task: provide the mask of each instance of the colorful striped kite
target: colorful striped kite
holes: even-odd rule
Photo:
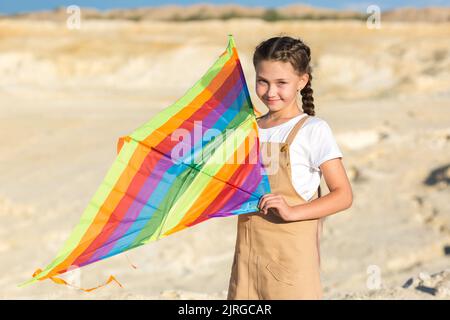
[[[268,180],[260,161],[259,144],[255,114],[232,35],[230,35],[227,48],[199,81],[181,98],[128,136],[119,139],[117,157],[100,186],[85,210],[80,221],[55,259],[43,270],[37,270],[31,279],[22,285],[49,278],[61,284],[64,280],[53,277],[69,270],[90,264],[164,237],[213,217],[223,217],[254,212],[261,196],[271,191]]]

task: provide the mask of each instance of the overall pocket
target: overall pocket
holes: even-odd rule
[[[289,271],[285,268],[278,264],[273,261],[270,261],[266,266],[266,268],[274,278],[278,281],[288,285],[291,286],[293,285],[293,278]]]
[[[258,257],[257,266],[258,264],[257,281],[258,293],[261,299],[295,299],[296,294],[295,293],[296,288],[295,285],[295,277],[293,273],[285,267],[273,260],[262,257]]]

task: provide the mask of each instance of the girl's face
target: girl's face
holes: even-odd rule
[[[286,107],[297,106],[297,97],[299,93],[298,91],[304,88],[308,80],[308,75],[306,74],[299,76],[289,62],[285,62],[268,60],[261,60],[256,67],[256,91],[257,95],[268,108],[272,112],[278,111]]]

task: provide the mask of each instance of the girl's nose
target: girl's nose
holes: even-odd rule
[[[277,96],[276,95],[276,87],[274,86],[269,86],[269,88],[267,94],[269,98]]]

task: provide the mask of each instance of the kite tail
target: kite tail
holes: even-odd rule
[[[41,269],[37,269],[34,273],[31,280],[19,285],[19,287],[22,287],[32,283],[36,281],[42,281],[47,279],[51,280],[57,284],[63,285],[77,289],[86,292],[90,292],[105,286],[112,282],[113,281],[117,283],[121,288],[123,288],[122,284],[112,275],[110,275],[108,279],[105,283],[98,286],[92,288],[88,288],[88,289],[75,286],[71,284],[64,280],[64,279],[53,276],[49,276],[38,279],[35,277],[43,271]]]

